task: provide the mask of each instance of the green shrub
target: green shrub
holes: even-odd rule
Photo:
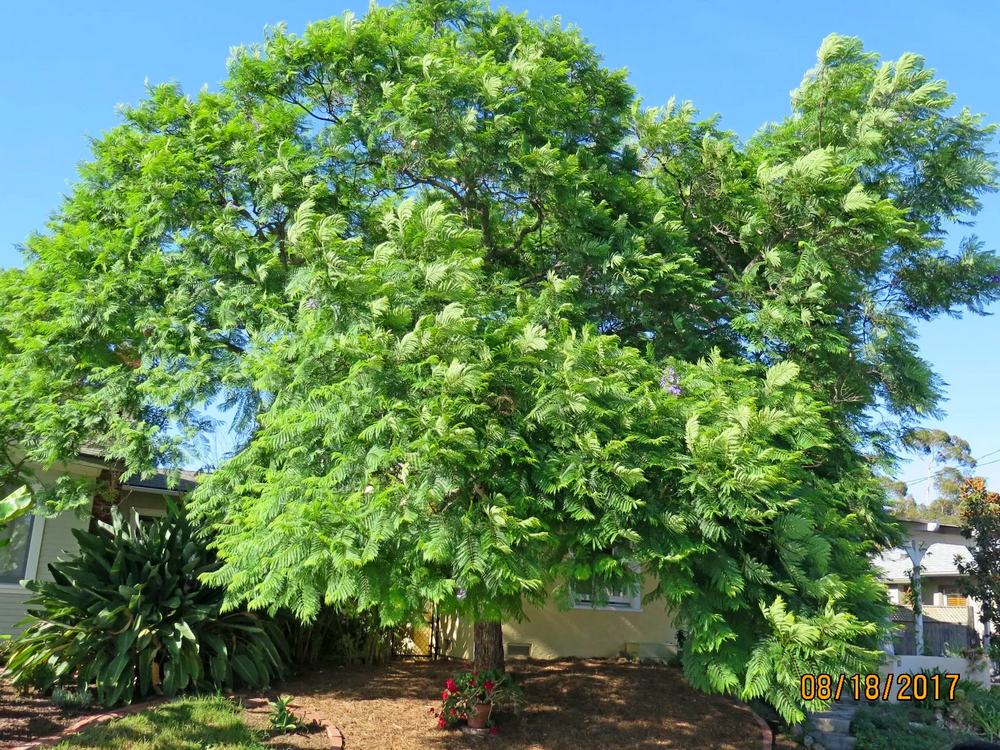
[[[872,706],[864,706],[859,709],[852,723],[852,732],[857,739],[855,750],[948,750],[961,739],[970,739],[969,735],[957,733],[950,729],[930,724],[925,724],[915,721],[916,716],[912,707],[902,704],[880,704]]]
[[[43,690],[74,683],[80,691],[94,685],[96,702],[107,707],[155,693],[170,696],[186,690],[265,686],[285,671],[286,647],[276,624],[249,612],[221,613],[223,591],[203,585],[198,577],[217,568],[215,558],[197,538],[180,508],[171,505],[166,517],[147,523],[129,522],[115,511],[111,526],[103,524],[97,534],[75,529],[80,551],[73,559],[51,564],[52,582],[34,580],[27,585],[35,595],[28,601],[31,622],[14,643],[6,672],[15,685],[30,685]]]
[[[943,687],[940,692],[933,689],[928,689],[925,699],[921,700],[914,698],[911,702],[912,707],[932,713],[936,711],[948,711],[951,706],[951,702],[944,694],[945,688],[949,683],[945,678],[944,674],[938,667],[931,669],[921,669],[919,674],[925,677],[927,686],[937,684]]]
[[[292,660],[299,665],[311,665],[322,659],[348,665],[384,663],[401,650],[406,632],[405,628],[383,626],[377,612],[372,611],[359,612],[324,606],[312,622],[305,624],[289,613],[282,612],[275,618],[287,641]]]
[[[271,727],[276,731],[284,733],[291,733],[296,732],[303,728],[306,724],[291,710],[291,705],[294,700],[293,696],[283,696],[271,701],[271,710],[269,718]]]
[[[962,719],[979,733],[991,740],[1000,739],[1000,690],[993,688],[987,689],[977,684],[962,682],[960,698],[958,709]]]
[[[11,636],[6,634],[0,634],[0,667],[5,666],[8,660],[8,657],[12,647],[13,642]]]
[[[51,697],[52,702],[57,706],[63,709],[76,710],[82,710],[91,706],[93,702],[93,695],[89,691],[73,690],[57,686],[53,691]]]

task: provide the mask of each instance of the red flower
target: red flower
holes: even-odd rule
[[[457,684],[455,683],[453,679],[448,679],[445,685],[448,691],[457,692],[458,688]]]
[[[453,708],[452,707],[450,714],[453,718],[454,717],[457,715],[457,709]]]
[[[498,729],[495,725],[490,728],[489,734],[494,736],[498,734]]]
[[[442,692],[442,700],[447,700],[449,696],[449,692],[450,691],[446,690]]]
[[[487,691],[491,691],[494,687],[494,683],[491,681],[487,680],[484,684],[483,686]]]
[[[440,729],[444,729],[447,725],[446,721],[443,717],[441,718],[440,718],[438,722],[438,726]]]

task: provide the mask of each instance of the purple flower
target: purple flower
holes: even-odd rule
[[[676,396],[682,394],[682,390],[679,384],[680,380],[674,368],[668,367],[663,373],[659,383],[661,388],[668,393]]]

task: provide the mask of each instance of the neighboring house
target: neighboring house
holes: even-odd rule
[[[157,475],[145,480],[134,480],[118,485],[114,464],[104,460],[94,451],[82,452],[77,460],[45,471],[36,471],[42,485],[64,474],[95,479],[98,488],[90,507],[82,512],[67,512],[48,518],[38,515],[23,516],[0,533],[12,543],[0,550],[0,635],[19,631],[18,624],[26,614],[25,602],[32,594],[21,585],[21,581],[35,578],[50,579],[48,564],[75,551],[78,545],[71,531],[75,528],[89,528],[93,517],[107,518],[110,500],[124,510],[135,510],[140,518],[164,515],[166,498],[180,495],[194,487],[194,474],[183,473],[177,488],[169,488],[166,475]]]
[[[979,617],[979,603],[961,592],[961,576],[957,562],[971,560],[969,549],[976,541],[962,537],[959,527],[935,522],[902,520],[907,539],[903,547],[884,552],[875,562],[882,571],[891,602],[897,607],[892,621],[901,626],[894,644],[897,653],[941,656],[945,646],[955,649],[981,642],[984,632]],[[919,591],[920,611],[914,611],[913,605],[914,582]],[[915,564],[920,566],[915,582],[911,577]]]

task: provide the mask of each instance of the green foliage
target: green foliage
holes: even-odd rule
[[[782,599],[778,598],[772,606],[764,608],[764,614],[773,633],[755,646],[748,660],[742,694],[746,700],[764,698],[784,717],[799,721],[805,718],[801,710],[801,678],[806,669],[818,665],[821,674],[834,674],[846,664],[853,672],[862,672],[874,662],[875,654],[858,645],[879,630],[873,623],[861,621],[849,612],[836,611],[836,600],[831,600],[825,612],[812,617],[798,617],[788,612]],[[710,684],[717,677],[718,660],[702,657],[705,661],[704,671]],[[823,708],[817,700],[808,707],[814,711]],[[696,658],[693,654],[687,660]]]
[[[963,682],[961,686],[961,698],[958,708],[959,715],[978,733],[992,741],[1000,739],[1000,689],[993,687],[987,689],[976,683]]]
[[[980,618],[983,623],[992,623],[1000,613],[1000,493],[989,491],[983,478],[975,478],[966,482],[961,490],[962,504],[962,534],[967,538],[975,538],[976,543],[970,550],[972,560],[958,563],[963,593],[976,598],[980,603]]]
[[[518,711],[524,706],[524,697],[522,688],[514,682],[512,676],[500,670],[490,670],[478,672],[464,672],[446,680],[441,694],[442,705],[440,711],[436,712],[439,727],[444,728],[456,725],[473,715],[480,704],[489,703],[495,708],[504,708]]]
[[[180,509],[171,506],[167,517],[144,524],[115,512],[112,524],[95,533],[73,530],[80,547],[78,556],[49,566],[53,581],[30,581],[29,625],[11,647],[6,674],[15,685],[32,685],[43,690],[74,683],[82,694],[93,686],[97,703],[108,707],[154,694],[171,696],[185,690],[265,686],[283,672],[284,645],[273,623],[246,612],[221,614],[222,592],[204,585],[198,578],[218,567],[210,553],[194,537],[192,527]]]
[[[58,686],[53,689],[50,699],[53,704],[65,710],[84,710],[90,707],[93,703],[93,694],[87,690],[73,690]]]
[[[32,498],[27,486],[21,486],[10,493],[0,501],[0,531],[10,523],[30,511],[32,504]],[[10,539],[0,539],[0,549],[10,544]]]
[[[134,474],[179,461],[179,449],[207,430],[207,406],[225,405],[245,441],[195,492],[192,504],[222,563],[206,579],[226,589],[225,608],[287,610],[308,623],[325,607],[376,612],[387,627],[419,617],[429,602],[444,614],[495,623],[554,593],[565,602],[575,581],[634,588],[644,575],[687,633],[684,668],[699,688],[772,700],[789,720],[803,708],[789,691],[790,669],[853,673],[880,643],[888,606],[869,557],[896,539],[878,479],[905,428],[936,409],[940,383],[917,352],[914,321],[983,306],[1000,296],[1000,262],[973,237],[950,249],[944,230],[970,217],[996,178],[988,148],[994,128],[964,109],[914,54],[884,64],[853,38],[830,36],[792,100],[791,114],[743,143],[686,104],[644,109],[620,71],[609,71],[577,31],[492,9],[477,0],[415,0],[311,24],[300,37],[277,28],[257,47],[236,51],[222,89],[188,97],[175,85],[156,86],[94,145],[94,157],[46,232],[27,241],[28,266],[0,277],[0,441],[15,442],[44,466],[97,444]]]
[[[231,701],[221,696],[187,698],[174,701],[150,710],[113,720],[105,724],[89,728],[55,746],[55,750],[136,750],[176,750],[180,748],[194,748],[212,750],[265,750],[265,746],[257,739],[257,732],[243,724],[240,708]]]
[[[404,638],[408,632],[408,627],[385,627],[381,622],[377,611],[361,611],[323,607],[311,622],[306,623],[287,613],[279,613],[275,620],[279,626],[288,645],[288,651],[292,662],[299,665],[313,665],[322,659],[346,665],[363,664],[371,665],[383,663],[402,651]]]
[[[913,713],[913,709],[905,704],[877,704],[860,707],[852,722],[851,731],[857,739],[856,750],[948,750],[963,739],[972,739],[971,735],[920,721]]]
[[[932,690],[928,690],[926,698],[922,700],[914,698],[911,704],[914,708],[932,713],[936,711],[947,711],[951,702],[946,695],[942,691],[937,693]],[[950,681],[945,678],[944,674],[937,666],[932,669],[922,668],[919,674],[925,677],[927,686],[935,684],[934,679],[938,685],[949,685]]]
[[[886,482],[888,494],[892,500],[896,517],[923,520],[930,520],[957,525],[961,524],[961,492],[963,484],[971,478],[968,472],[976,466],[969,443],[962,438],[937,429],[920,428],[911,430],[904,435],[902,443],[906,450],[923,455],[926,460],[927,478],[917,480],[913,484],[925,483],[925,502],[919,504],[909,492],[911,488],[903,482]],[[929,502],[932,487],[938,496]]]
[[[0,634],[0,666],[6,666],[8,656],[13,644],[12,636],[8,634]]]
[[[269,720],[272,729],[284,733],[292,733],[300,730],[305,726],[304,722],[295,715],[291,708],[294,697],[290,696],[280,696],[271,702],[271,709]]]

